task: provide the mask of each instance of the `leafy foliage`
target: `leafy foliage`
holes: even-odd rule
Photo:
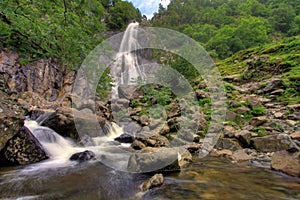
[[[21,54],[27,56],[27,59],[32,60],[39,58],[57,58],[71,68],[78,68],[83,60],[90,51],[104,39],[106,30],[113,28],[120,29],[125,27],[131,18],[139,21],[141,18],[139,11],[130,3],[117,0],[73,0],[69,1],[65,0],[60,1],[56,0],[2,0],[0,3],[0,33],[1,47],[15,48]]]
[[[220,0],[216,1],[204,0],[172,0],[167,9],[159,9],[159,12],[155,14],[152,20],[152,25],[157,26],[161,26],[181,31],[196,40],[206,48],[214,58],[224,59],[241,50],[256,46],[262,45],[268,43],[273,39],[283,36],[290,36],[300,34],[300,4],[299,0],[293,1],[265,0]]]

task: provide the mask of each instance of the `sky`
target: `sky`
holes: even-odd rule
[[[170,0],[126,0],[126,1],[134,3],[132,4],[141,11],[142,15],[146,15],[147,17],[147,19],[151,19],[153,17],[153,13],[158,11],[159,5],[160,2],[165,8],[170,2]]]

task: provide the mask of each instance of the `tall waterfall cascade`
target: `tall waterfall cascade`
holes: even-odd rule
[[[134,86],[138,85],[139,81],[146,81],[146,76],[143,67],[139,63],[138,56],[136,51],[139,47],[138,38],[138,32],[139,24],[136,22],[134,22],[129,24],[124,34],[120,46],[118,54],[117,52],[116,60],[111,69],[111,75],[113,79],[114,88],[112,89],[113,93],[113,99],[118,99],[119,95],[118,94],[118,87],[121,85],[130,86]]]

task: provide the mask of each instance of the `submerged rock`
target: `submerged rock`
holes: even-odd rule
[[[271,167],[272,169],[283,172],[289,175],[299,177],[300,179],[300,152],[291,153],[287,151],[278,151],[280,152],[275,152],[273,156],[272,155]]]
[[[241,162],[251,160],[253,157],[250,155],[248,155],[246,150],[244,149],[242,150],[238,150],[234,152],[232,156],[233,160],[235,160],[237,162]]]
[[[45,152],[43,148],[36,138],[32,135],[30,131],[25,127],[23,127],[20,131],[7,142],[5,147],[1,150],[0,155],[0,161],[1,159],[0,165],[3,166],[22,165],[34,163],[47,159],[48,157]]]
[[[139,186],[142,191],[146,191],[153,188],[158,187],[162,185],[163,185],[164,181],[164,178],[162,174],[156,174],[148,180],[144,182]]]
[[[74,161],[83,162],[94,159],[95,157],[95,156],[94,152],[87,150],[83,152],[79,152],[74,154],[70,157],[70,160]]]

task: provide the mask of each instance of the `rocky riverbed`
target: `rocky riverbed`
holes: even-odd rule
[[[0,92],[1,96],[0,115],[2,123],[0,129],[0,138],[1,160],[6,156],[6,160],[11,160],[9,152],[17,152],[21,149],[25,150],[13,156],[17,161],[12,164],[30,164],[44,159],[48,156],[41,150],[37,152],[35,157],[31,158],[25,155],[32,146],[40,146],[37,142],[24,136],[23,123],[25,116],[29,115],[34,119],[47,112],[53,113],[41,124],[51,128],[63,136],[72,138],[79,143],[81,139],[76,130],[73,113],[85,109],[96,114],[101,126],[104,127],[106,122],[113,119],[112,111],[120,110],[125,105],[129,105],[128,112],[121,116],[126,124],[123,135],[116,139],[119,143],[129,143],[128,151],[145,153],[158,151],[157,149],[166,148],[175,137],[181,121],[181,110],[178,99],[174,98],[166,101],[163,110],[152,112],[148,109],[157,104],[159,100],[141,91],[137,91],[130,97],[122,97],[112,106],[110,101],[104,102],[98,99],[90,99],[88,104],[76,105],[76,109],[71,108],[72,102],[71,95],[72,85],[76,75],[75,71],[68,72],[65,67],[50,59],[46,60],[41,60],[25,65],[19,63],[20,58],[16,52],[2,51],[0,63]],[[237,75],[224,77],[228,101],[228,107],[224,129],[218,142],[211,154],[212,156],[229,158],[233,163],[244,163],[280,171],[292,176],[299,177],[300,167],[300,123],[300,104],[287,105],[275,97],[288,89],[284,85],[280,76],[275,77],[257,82],[241,84],[239,81],[240,77]],[[210,120],[209,111],[210,104],[208,100],[210,95],[204,82],[199,79],[195,81],[195,92],[201,106],[200,112],[191,113],[199,120],[191,121],[197,125],[197,130],[189,136],[193,139],[182,145],[191,153],[196,155],[201,147]],[[86,106],[91,103],[96,105],[94,110]],[[12,145],[19,142],[23,145]],[[151,100],[145,101],[145,97]],[[29,141],[27,143],[19,140]]]

